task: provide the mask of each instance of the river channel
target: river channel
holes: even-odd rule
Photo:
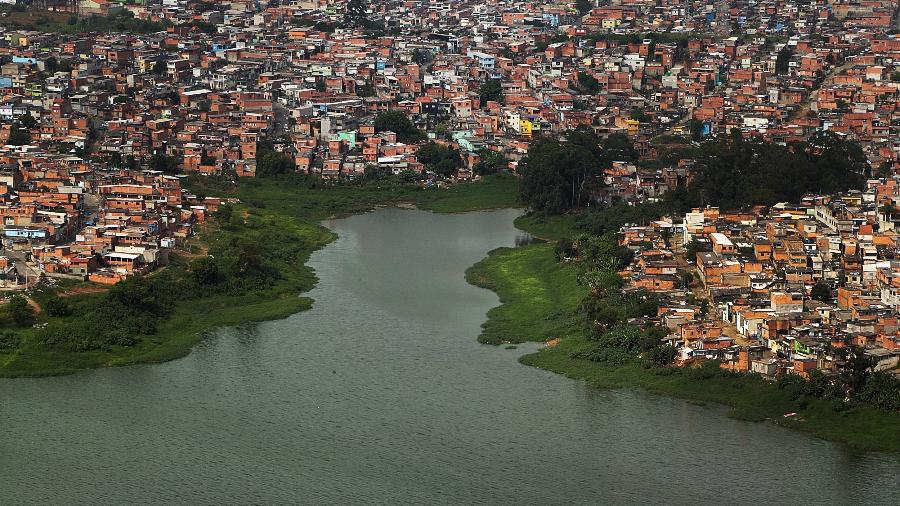
[[[477,344],[476,337],[487,310],[499,303],[495,293],[466,284],[463,271],[498,246],[513,246],[522,235],[512,225],[516,210],[447,215],[396,209],[383,210],[326,223],[340,238],[313,255],[310,263],[319,276],[312,309],[280,321],[216,330],[186,357],[172,362],[92,371],[56,378],[0,380],[0,503],[5,504],[620,504],[895,504],[900,494],[900,457],[855,451],[768,424],[735,421],[719,407],[702,407],[637,391],[606,391],[516,362],[532,345],[513,350]]]

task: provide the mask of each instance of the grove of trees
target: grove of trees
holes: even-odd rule
[[[736,136],[716,139],[673,151],[661,162],[674,163],[681,158],[695,159],[693,178],[690,186],[665,193],[664,202],[635,206],[615,205],[615,211],[604,213],[603,207],[594,207],[584,219],[597,234],[625,223],[618,217],[633,216],[632,222],[656,219],[663,214],[683,211],[695,206],[713,205],[728,209],[741,209],[760,204],[771,205],[780,202],[797,202],[807,193],[833,194],[862,187],[870,170],[865,155],[859,145],[830,132],[815,135],[806,142],[796,142],[783,145],[756,140],[746,140]],[[588,204],[592,192],[603,183],[598,176],[616,160],[635,161],[636,155],[629,139],[621,134],[601,139],[588,129],[583,128],[567,134],[564,139],[542,138],[534,142],[529,153],[520,164],[523,177],[520,197],[532,211],[553,214],[563,213]]]
[[[433,142],[429,142],[420,148],[417,153],[417,158],[419,162],[425,165],[427,169],[446,177],[452,176],[463,164],[462,159],[458,150],[451,146],[447,146]]]
[[[530,147],[528,155],[520,162],[519,171],[523,176],[520,197],[532,211],[553,214],[561,213],[587,204],[593,190],[598,189],[602,183],[600,177],[603,170],[610,167],[615,160],[635,161],[636,156],[628,138],[622,135],[612,135],[603,140],[589,128],[581,127],[562,138],[545,137],[536,139]]]
[[[415,143],[426,139],[427,135],[421,130],[417,128],[403,111],[399,110],[391,110],[379,114],[376,118],[374,124],[376,133],[390,131],[397,134],[397,138],[400,142],[409,143]]]

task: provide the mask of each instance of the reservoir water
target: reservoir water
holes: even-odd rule
[[[768,424],[740,422],[727,417],[723,408],[698,406],[636,391],[605,391],[518,363],[518,356],[533,346],[515,350],[479,345],[475,340],[487,310],[499,302],[493,293],[466,284],[463,271],[495,247],[514,245],[520,234],[512,226],[515,210],[439,216],[421,211],[386,209],[327,223],[340,238],[313,256],[311,263],[320,279],[312,309],[281,321],[217,330],[186,357],[169,363],[90,371],[58,378],[0,380],[0,504],[621,504],[896,504],[900,493],[900,456],[862,453]]]

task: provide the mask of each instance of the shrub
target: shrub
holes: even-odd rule
[[[7,330],[7,331],[0,333],[0,351],[10,351],[18,348],[21,342],[21,339],[15,332]]]
[[[670,345],[664,345],[655,347],[645,353],[645,358],[652,363],[661,366],[669,365],[673,361],[677,354],[676,348]]]

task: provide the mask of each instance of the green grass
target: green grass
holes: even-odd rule
[[[260,178],[241,182],[235,195],[246,203],[310,220],[324,219],[336,216],[365,212],[377,206],[405,203],[427,210],[439,213],[456,213],[490,209],[516,207],[518,184],[516,176],[494,175],[477,182],[459,183],[446,188],[419,188],[412,185],[402,184],[391,178],[355,183],[340,183],[318,182],[312,188],[306,179],[290,177],[267,179]]]
[[[266,289],[239,295],[219,294],[180,301],[171,315],[159,323],[157,331],[152,335],[142,337],[135,346],[115,346],[108,350],[81,352],[62,351],[44,346],[36,340],[38,332],[34,329],[15,329],[23,342],[18,350],[0,355],[0,376],[35,376],[65,374],[81,369],[151,362],[160,362],[184,356],[211,328],[283,318],[310,307],[312,300],[299,294],[312,288],[316,282],[315,274],[305,263],[311,253],[334,239],[334,234],[319,225],[276,213],[262,212],[261,218],[269,225],[283,228],[305,244],[302,253],[290,267],[281,269],[282,277]],[[69,319],[76,319],[83,309],[102,302],[104,293],[94,293],[65,298],[66,302],[76,311]],[[227,240],[232,232],[212,227],[205,233],[202,242],[211,243],[218,240]],[[185,269],[188,260],[174,254],[169,269]],[[38,324],[52,319],[44,313],[37,317]],[[0,313],[0,322],[8,328],[11,323]]]
[[[510,208],[517,207],[518,181],[515,176],[505,175],[495,175],[486,177],[480,182],[461,184],[455,185],[447,189],[433,188],[422,190],[415,195],[415,203],[418,208],[440,213],[454,213],[497,208]]]
[[[685,399],[699,403],[714,402],[730,407],[730,416],[747,421],[769,421],[788,428],[799,430],[824,439],[841,442],[862,450],[900,451],[900,415],[879,411],[867,406],[858,405],[841,412],[834,411],[831,401],[816,399],[792,399],[774,384],[754,375],[743,375],[696,379],[679,369],[665,368],[646,368],[638,363],[616,366],[571,357],[571,353],[591,344],[582,337],[576,336],[563,340],[558,346],[546,348],[536,353],[523,356],[520,361],[525,364],[559,373],[571,378],[585,381],[593,386],[601,388],[641,388],[651,392]],[[782,415],[788,412],[797,412],[800,416],[786,419]]]
[[[531,234],[532,236],[547,240],[557,241],[561,239],[570,239],[585,233],[575,225],[576,215],[570,214],[568,215],[555,215],[549,216],[525,215],[521,216],[515,220],[515,226]]]
[[[398,184],[391,180],[349,185],[340,184],[308,186],[308,181],[297,178],[245,180],[236,188],[224,189],[224,193],[240,198],[244,203],[236,212],[251,210],[262,226],[276,227],[289,232],[288,236],[302,242],[302,252],[299,257],[280,265],[281,278],[266,289],[235,296],[220,294],[180,301],[170,315],[160,322],[155,333],[141,338],[135,346],[115,346],[102,351],[72,352],[49,348],[38,341],[36,328],[14,329],[23,341],[18,349],[0,354],[0,376],[38,376],[70,373],[81,369],[165,361],[183,356],[213,328],[283,318],[310,307],[313,301],[300,295],[314,287],[317,278],[306,264],[310,254],[335,238],[332,232],[318,224],[321,219],[368,211],[379,205],[413,203],[435,212],[461,212],[511,206],[515,201],[517,185],[515,177],[493,176],[481,182],[460,184],[446,189],[424,189]],[[66,318],[76,319],[89,308],[103,302],[103,292],[68,297],[64,300],[74,309],[74,315]],[[197,240],[192,241],[194,249],[228,239],[239,231],[231,231],[213,225]],[[170,268],[184,274],[189,259],[174,254]],[[199,184],[196,190],[208,195],[222,194],[223,189]],[[11,320],[0,307],[0,331],[12,328]],[[58,288],[62,291],[79,284],[66,281]],[[51,320],[45,313],[37,317],[38,324]]]
[[[479,337],[479,342],[493,344],[538,341],[568,336],[577,331],[574,313],[579,302],[585,294],[585,288],[577,285],[575,269],[571,266],[557,262],[554,257],[554,245],[547,243],[536,243],[517,248],[502,248],[492,251],[488,257],[471,267],[465,275],[469,283],[496,291],[503,304],[490,310]]]
[[[713,402],[729,406],[731,416],[748,421],[768,421],[822,438],[845,443],[857,449],[870,450],[900,451],[900,414],[881,412],[867,406],[855,405],[842,411],[834,411],[832,402],[818,399],[791,399],[786,391],[755,375],[724,375],[700,380],[689,372],[675,368],[644,367],[640,361],[621,366],[575,358],[571,354],[596,344],[585,338],[585,332],[575,315],[586,290],[576,284],[575,266],[555,262],[552,243],[540,243],[517,248],[503,248],[493,251],[488,257],[468,270],[467,279],[470,283],[496,291],[502,304],[490,310],[479,341],[492,344],[540,341],[555,337],[563,338],[558,345],[521,357],[521,363],[559,373],[601,388],[642,388],[651,392],[685,399],[698,404]],[[784,419],[785,412],[798,412],[800,417]],[[557,236],[566,236],[563,228]]]

